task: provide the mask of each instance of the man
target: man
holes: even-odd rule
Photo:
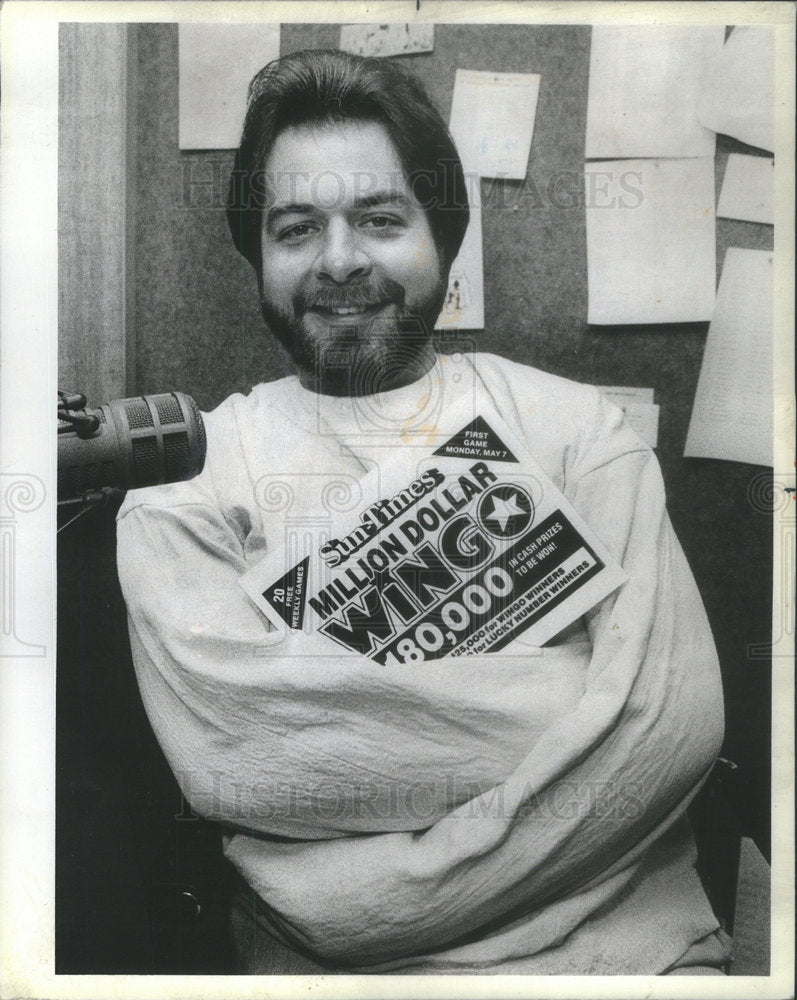
[[[418,84],[394,63],[320,51],[293,54],[267,66],[254,80],[227,213],[236,245],[257,270],[263,316],[295,362],[297,375],[230,398],[207,417],[208,453],[204,472],[192,482],[131,493],[119,515],[119,565],[140,689],[156,734],[193,808],[225,825],[224,851],[248,887],[237,898],[232,924],[242,972],[342,972],[569,974],[653,974],[718,970],[727,957],[727,945],[700,887],[684,811],[712,764],[722,737],[722,705],[716,658],[699,596],[666,516],[660,475],[653,455],[597,391],[490,355],[436,357],[431,334],[469,218],[462,169],[446,127]],[[543,648],[515,645],[503,652],[382,666],[367,658],[302,653],[268,629],[237,583],[242,575],[285,541],[284,523],[310,524],[329,501],[329,487],[362,483],[367,471],[448,424],[460,427],[463,407],[513,431],[628,574],[627,582]]]

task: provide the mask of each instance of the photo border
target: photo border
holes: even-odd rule
[[[331,976],[311,977],[54,975],[55,559],[55,492],[56,446],[52,407],[56,387],[57,305],[58,24],[62,21],[165,22],[180,21],[379,22],[603,24],[679,23],[770,24],[776,28],[778,114],[776,143],[775,312],[775,483],[793,481],[794,394],[793,390],[794,268],[794,4],[777,2],[659,3],[426,2],[330,3],[170,2],[52,3],[13,1],[2,8],[3,123],[0,204],[3,230],[0,398],[1,465],[7,495],[14,491],[13,535],[15,575],[11,581],[16,637],[41,651],[5,657],[0,665],[0,730],[2,767],[0,995],[19,997],[283,997],[602,997],[787,997],[794,987],[793,633],[773,634],[773,726],[772,973],[769,977],[552,977],[482,976]],[[776,521],[774,590],[776,623],[784,600],[794,598],[780,584],[788,571]]]

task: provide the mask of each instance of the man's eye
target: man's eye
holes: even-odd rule
[[[387,215],[373,215],[364,219],[361,224],[366,228],[378,230],[389,230],[397,228],[401,226],[401,220],[395,217]]]
[[[314,223],[304,222],[287,227],[279,232],[278,237],[279,241],[292,242],[299,242],[311,234],[317,231],[317,227]]]

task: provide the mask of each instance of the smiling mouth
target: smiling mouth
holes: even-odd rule
[[[327,318],[351,318],[364,317],[375,313],[388,304],[384,302],[378,302],[373,304],[350,306],[322,306],[320,305],[312,306],[310,311],[315,312]]]

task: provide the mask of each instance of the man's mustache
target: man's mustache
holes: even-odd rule
[[[367,279],[354,281],[343,285],[317,285],[301,288],[294,298],[294,308],[297,314],[316,309],[369,308],[390,303],[403,304],[405,297],[405,288],[400,284],[383,276],[371,276]]]

